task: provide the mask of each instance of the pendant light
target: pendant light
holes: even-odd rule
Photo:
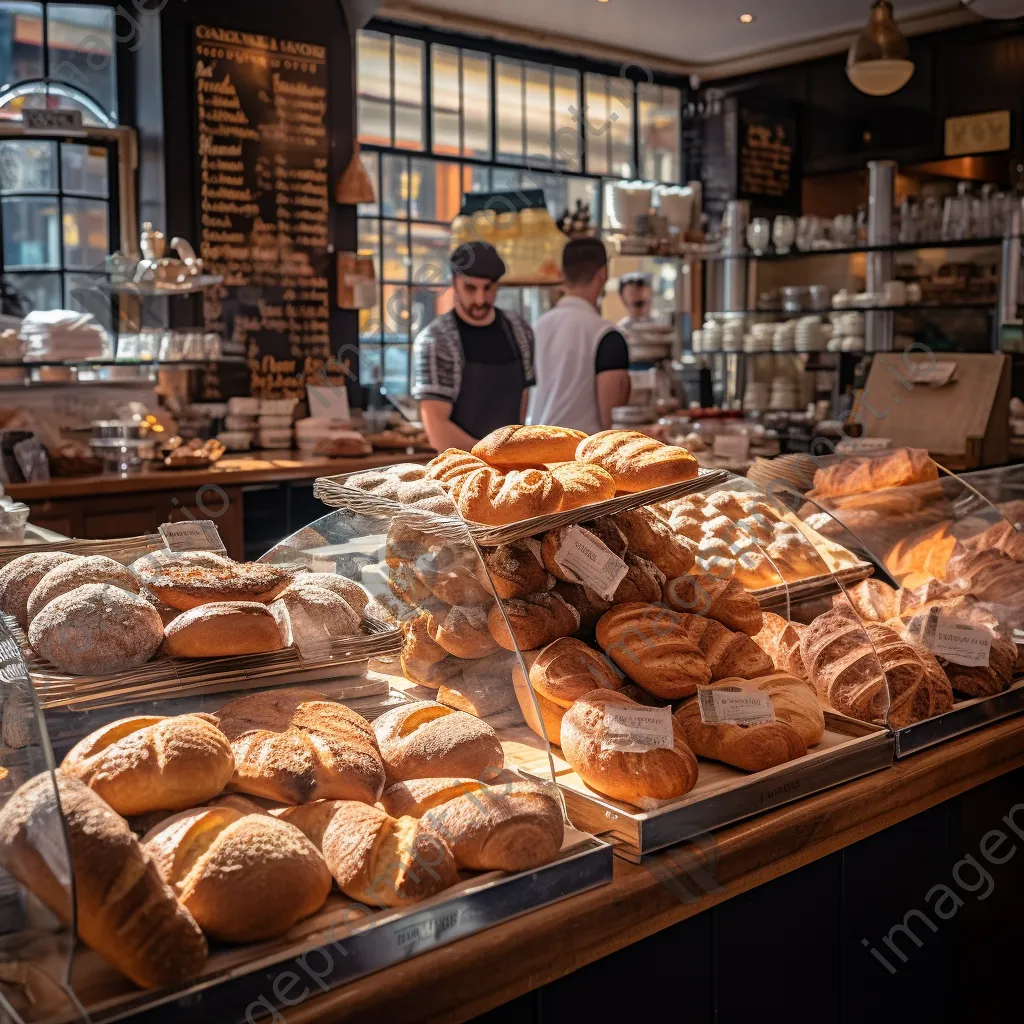
[[[909,56],[909,46],[894,20],[892,4],[887,0],[875,0],[871,8],[867,27],[851,46],[847,61],[847,74],[852,84],[863,93],[874,96],[886,96],[896,92],[908,82],[914,73],[914,65]]]
[[[1024,0],[961,0],[962,5],[973,13],[988,19],[999,20],[1009,20],[1024,17]]]

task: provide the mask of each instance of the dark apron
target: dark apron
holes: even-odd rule
[[[461,387],[453,406],[450,418],[452,422],[474,438],[480,439],[499,427],[521,423],[522,416],[522,396],[526,386],[526,377],[520,351],[507,320],[501,312],[496,310],[503,334],[514,358],[513,363],[487,364],[466,361],[463,365]]]

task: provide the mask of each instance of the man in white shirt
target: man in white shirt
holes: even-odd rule
[[[607,254],[602,242],[594,237],[571,240],[563,251],[564,296],[553,309],[539,318],[534,327],[536,387],[530,397],[528,423],[564,426],[592,434],[611,427],[611,409],[627,403],[630,395],[629,356],[625,338],[612,323],[602,318],[599,312],[599,300],[607,280]]]

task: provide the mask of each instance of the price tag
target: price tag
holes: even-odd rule
[[[566,537],[555,555],[555,561],[566,573],[607,600],[611,600],[628,571],[628,566],[594,535],[579,527],[573,526],[567,532]]]
[[[159,531],[164,541],[166,550],[172,552],[195,551],[204,551],[227,552],[215,523],[209,520],[198,520],[198,519],[160,525]]]
[[[609,704],[604,707],[604,734],[601,741],[601,750],[641,753],[656,749],[674,749],[674,739],[671,707],[655,708],[640,706]]]
[[[930,610],[922,638],[923,644],[937,656],[955,664],[971,667],[984,667],[989,665],[992,636],[988,629],[960,619],[934,605]]]
[[[714,437],[712,452],[714,457],[728,460],[743,461],[749,459],[750,445],[750,436],[746,434],[724,434]]]
[[[698,688],[698,700],[702,723],[709,725],[719,725],[730,724],[745,726],[769,723],[776,721],[774,709],[770,696],[761,690],[738,686],[704,687]]]

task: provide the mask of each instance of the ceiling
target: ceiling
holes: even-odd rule
[[[768,63],[782,63],[780,52],[789,54],[801,45],[831,37],[832,49],[842,49],[840,35],[860,31],[866,24],[871,0],[608,0],[515,0],[515,4],[481,4],[479,0],[415,0],[385,4],[381,14],[432,22],[452,29],[493,26],[490,34],[563,50],[567,40],[581,40],[603,49],[656,57],[694,70],[762,55]],[[931,28],[932,15],[964,15],[957,0],[894,0],[896,17],[909,32]],[[756,16],[751,24],[741,24],[737,17],[744,12]]]

